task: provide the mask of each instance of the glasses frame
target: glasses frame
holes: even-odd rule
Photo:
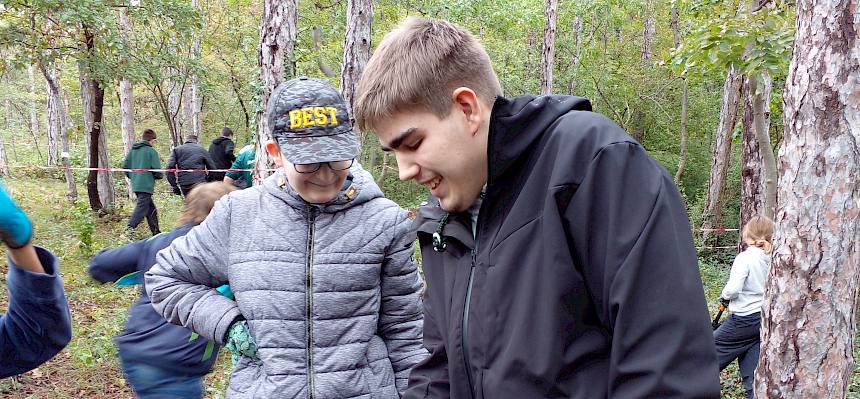
[[[312,164],[301,164],[304,165],[317,165],[314,169],[310,171],[301,171],[297,168],[297,164],[293,164],[294,169],[297,173],[304,174],[311,174],[317,172],[322,166],[322,164],[327,164],[330,170],[335,171],[341,171],[350,169],[354,165],[355,158],[349,159],[349,164],[344,168],[334,168],[331,163],[334,162],[340,162],[346,160],[334,161],[323,162],[319,162]]]

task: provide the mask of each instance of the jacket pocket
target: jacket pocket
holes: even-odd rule
[[[382,339],[378,336],[373,336],[369,342],[366,355],[367,365],[365,369],[365,374],[372,399],[395,399],[399,398],[395,382],[394,370],[388,355],[388,351]]]
[[[256,383],[263,379],[263,371],[261,366],[256,365],[253,361],[243,355],[238,362],[231,373],[229,382],[228,391],[233,391],[237,393],[245,393]]]

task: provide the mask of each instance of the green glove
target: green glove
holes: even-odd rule
[[[255,364],[262,364],[259,357],[256,344],[251,335],[246,320],[240,320],[232,324],[228,332],[226,344],[226,347],[231,353],[233,367],[237,364],[239,360],[242,356],[250,358]]]

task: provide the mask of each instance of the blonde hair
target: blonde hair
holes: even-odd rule
[[[357,126],[361,130],[373,130],[373,126],[396,111],[420,109],[431,112],[441,119],[449,115],[453,101],[452,92],[459,87],[467,87],[473,90],[481,101],[492,107],[495,97],[502,95],[501,86],[485,49],[469,31],[458,25],[442,20],[408,17],[384,37],[368,62],[356,90],[356,96],[352,105]]]
[[[742,231],[742,239],[748,245],[757,247],[769,254],[772,250],[772,239],[774,228],[774,224],[772,220],[763,216],[754,216],[747,222]]]
[[[186,197],[184,207],[179,222],[180,226],[190,223],[200,223],[206,218],[216,202],[222,197],[232,191],[237,190],[234,186],[221,182],[209,182],[195,185]]]

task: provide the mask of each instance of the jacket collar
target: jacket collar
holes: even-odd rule
[[[350,169],[350,173],[336,198],[325,204],[311,204],[304,200],[292,187],[287,180],[286,174],[281,167],[272,175],[263,181],[263,190],[287,203],[291,207],[305,211],[314,208],[324,213],[332,213],[367,202],[375,198],[382,197],[383,193],[376,184],[369,172],[365,171],[357,161]]]

